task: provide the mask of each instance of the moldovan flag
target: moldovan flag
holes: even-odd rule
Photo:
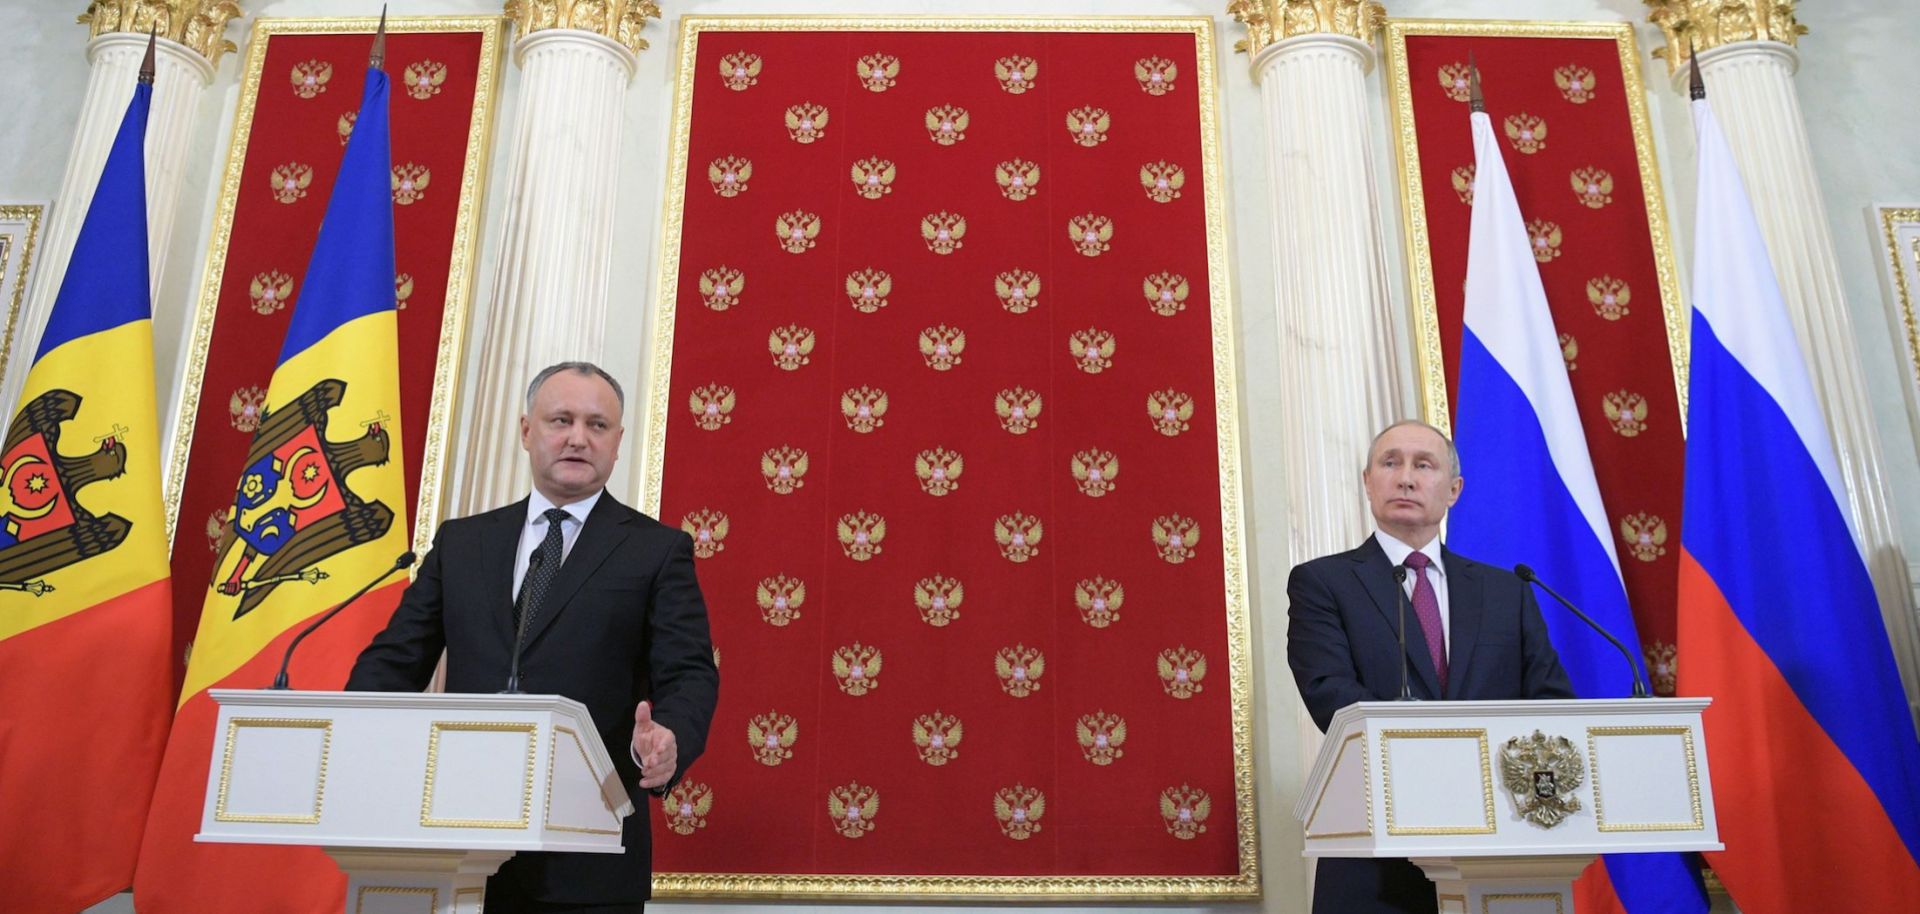
[[[206,693],[209,688],[264,688],[271,682],[290,639],[308,622],[393,566],[410,541],[402,473],[387,78],[377,66],[368,68],[363,98],[269,389],[266,410],[251,444],[219,550],[199,623],[135,879],[135,902],[142,914],[219,914],[223,912],[336,912],[342,909],[346,880],[334,863],[317,848],[195,843],[215,744],[217,707]],[[289,675],[296,688],[340,690],[359,650],[384,626],[407,582],[400,580],[376,588],[302,644]],[[316,796],[313,815],[336,799]]]
[[[100,901],[129,885],[171,713],[169,583],[152,338],[143,142],[153,87],[145,80],[135,88],[93,196],[0,454],[0,895],[0,909],[68,914]]]
[[[1736,163],[1705,98],[1692,102],[1699,143],[1686,476],[1678,611],[1679,693],[1713,698],[1703,722],[1724,851],[1706,855],[1742,912],[1914,911],[1920,898],[1920,754],[1876,596],[1846,506],[1847,497],[1824,419]]]

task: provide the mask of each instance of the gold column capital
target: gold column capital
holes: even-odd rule
[[[188,47],[217,67],[221,54],[236,50],[236,45],[224,37],[225,29],[232,20],[242,15],[241,7],[233,0],[92,0],[77,19],[78,24],[89,26],[90,39],[113,33],[132,33],[144,36],[150,31]]]
[[[1655,50],[1654,56],[1666,59],[1671,73],[1678,73],[1687,65],[1687,47],[1690,39],[1694,51],[1699,52],[1740,41],[1772,41],[1796,46],[1798,37],[1809,30],[1796,19],[1793,0],[1643,0],[1649,8],[1648,20],[1661,29],[1667,42],[1666,46]]]
[[[574,29],[594,32],[615,41],[636,53],[649,47],[648,42],[639,35],[647,18],[661,19],[662,10],[655,0],[507,0],[504,14],[516,24],[521,39],[545,29]]]
[[[1339,35],[1374,44],[1378,32],[1386,17],[1385,7],[1376,0],[1229,0],[1227,13],[1247,27],[1248,37],[1236,43],[1234,50],[1254,54],[1277,41],[1309,34]]]

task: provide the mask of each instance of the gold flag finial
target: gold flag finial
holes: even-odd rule
[[[386,5],[383,4],[381,15],[374,39],[369,59],[369,68],[378,70],[383,68],[385,53],[385,38]]]
[[[149,40],[138,76],[138,83],[151,86],[154,82],[156,71],[156,59],[157,27],[150,25]]]
[[[1482,89],[1480,73],[1474,61],[1474,56],[1470,50],[1468,65],[1470,73],[1470,110],[1475,113],[1485,113],[1485,101]]]

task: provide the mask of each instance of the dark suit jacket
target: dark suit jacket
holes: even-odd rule
[[[696,579],[691,537],[601,494],[551,585],[542,608],[529,622],[521,660],[521,688],[528,693],[556,693],[582,702],[589,712],[637,809],[624,823],[624,855],[520,853],[503,865],[494,880],[513,880],[521,895],[549,902],[576,904],[630,904],[650,897],[649,807],[630,753],[636,705],[650,698],[654,719],[674,732],[678,747],[677,781],[703,751],[717,698],[718,683],[706,607]],[[494,693],[505,687],[513,648],[512,573],[528,506],[525,500],[494,511],[445,523],[386,627],[360,655],[347,682],[348,690],[419,691],[428,684],[444,647],[447,658],[447,692]]]
[[[1403,659],[1397,642],[1399,596],[1389,560],[1376,539],[1370,536],[1359,548],[1295,566],[1289,580],[1288,661],[1314,723],[1324,731],[1335,712],[1358,701],[1398,699]],[[1531,588],[1509,571],[1478,563],[1443,548],[1450,617],[1449,681],[1443,696],[1418,621],[1408,600],[1405,662],[1411,665],[1410,690],[1420,700],[1488,700],[1573,698],[1570,682],[1551,643]],[[1330,914],[1393,914],[1436,911],[1434,888],[1417,867],[1400,859],[1321,858],[1313,910]]]

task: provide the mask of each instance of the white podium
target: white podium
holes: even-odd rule
[[[485,882],[511,854],[522,850],[621,853],[621,820],[635,809],[584,706],[562,696],[213,690],[219,713],[199,841],[321,846],[349,876],[346,910],[358,914],[406,913],[481,914]]]
[[[1708,698],[1484,702],[1362,702],[1336,712],[1294,815],[1304,824],[1306,857],[1408,857],[1435,882],[1441,914],[1572,914],[1571,881],[1600,853],[1723,850],[1718,840],[1701,719]]]

